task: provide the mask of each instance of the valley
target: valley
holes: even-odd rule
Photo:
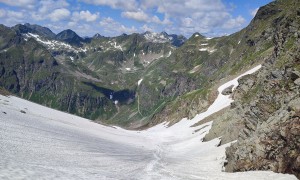
[[[247,26],[229,35],[210,37],[195,31],[189,33],[189,37],[165,32],[151,32],[145,27],[141,30],[108,37],[98,33],[92,36],[81,36],[71,29],[55,31],[41,25],[28,23],[8,25],[4,22],[0,27],[0,179],[193,179],[300,179],[300,8],[300,0],[275,0],[255,10],[253,18]],[[0,19],[13,12],[8,10],[13,4],[2,1],[0,5],[7,4],[6,10],[0,9]],[[163,20],[143,16],[163,26],[167,26],[169,15]],[[134,13],[143,13],[141,9],[137,12],[120,12],[120,18],[125,18]],[[103,23],[103,18],[98,13],[86,21],[102,18],[95,26]],[[74,19],[78,12],[69,13],[70,21],[66,27],[71,23],[75,23]],[[188,29],[192,25],[190,19],[184,19]],[[233,19],[228,15],[231,25],[242,18]],[[106,18],[110,23],[105,26],[115,25],[112,19]],[[58,20],[50,13],[52,24]],[[89,12],[82,11],[84,16],[93,15]],[[113,6],[113,11],[119,11],[118,6]],[[57,8],[53,13],[64,11]],[[126,28],[120,24],[120,29]],[[100,32],[107,32],[105,28]]]
[[[130,131],[115,127],[103,126],[82,118],[44,107],[13,96],[8,97],[0,96],[1,126],[1,142],[0,178],[34,179],[38,178],[53,179],[130,179],[229,179],[267,179],[271,178],[290,179],[297,179],[293,176],[264,171],[258,172],[222,173],[225,160],[225,149],[231,143],[219,146],[221,140],[217,138],[208,142],[201,141],[211,128],[211,122],[192,128],[191,125],[228,106],[232,101],[229,96],[220,95],[207,111],[198,115],[191,120],[184,119],[169,128],[166,123],[160,124],[149,129],[141,131]],[[219,87],[219,93],[233,84],[235,89],[237,85],[237,78]],[[242,75],[253,73],[262,66],[258,66]]]

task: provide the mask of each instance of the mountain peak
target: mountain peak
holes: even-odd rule
[[[104,37],[98,33],[97,33],[92,37],[96,39],[99,38]]]
[[[70,29],[65,29],[67,30],[64,30],[57,34],[57,36],[65,35],[72,36],[78,36],[74,31]]]
[[[167,32],[163,31],[159,34],[166,36],[170,36],[169,35]]]
[[[44,37],[52,39],[56,37],[55,33],[52,32],[49,28],[34,24],[25,23],[24,25],[20,24],[15,25],[15,26],[11,28],[17,31],[17,32],[24,33],[32,33],[37,34]]]
[[[72,30],[71,29],[67,29],[65,30],[64,30],[56,35],[56,39],[67,42],[68,43],[72,45],[81,46],[82,44],[80,43],[84,41],[85,40],[78,35]]]
[[[146,39],[146,40],[151,41],[157,43],[164,43],[169,42],[173,45],[177,47],[181,46],[186,40],[185,36],[173,34],[170,35],[164,31],[160,33],[150,32],[151,31],[146,31],[146,32],[142,34]]]
[[[201,38],[205,38],[205,36],[204,36],[198,32],[194,33],[191,37],[197,38],[197,37]]]

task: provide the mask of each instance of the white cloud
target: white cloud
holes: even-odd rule
[[[36,4],[36,8],[35,11],[32,11],[27,14],[30,14],[32,19],[36,21],[40,21],[48,19],[54,16],[55,15],[51,15],[52,13],[58,9],[66,9],[69,5],[69,3],[65,0],[41,0]],[[54,18],[54,19],[58,19],[56,18]],[[52,19],[53,21],[53,17]]]
[[[32,19],[36,21],[40,21],[46,19],[44,18],[48,18],[46,16],[36,12],[31,12],[30,14]]]
[[[246,20],[241,16],[236,17],[238,18],[228,20],[223,26],[225,29],[229,29],[242,27],[242,26],[245,22]]]
[[[165,20],[161,20],[156,16],[151,16],[145,13],[144,11],[140,10],[138,11],[130,11],[122,12],[121,16],[125,18],[132,19],[140,22],[151,23],[161,24],[163,25],[172,24],[172,22],[167,18],[163,19]]]
[[[102,29],[109,35],[115,35],[123,33],[128,33],[151,30],[166,31],[169,33],[183,34],[189,36],[195,32],[199,32],[208,36],[234,32],[240,29],[245,25],[246,21],[242,16],[233,16],[232,12],[235,4],[226,3],[225,5],[223,0],[216,0],[212,1],[206,0],[128,0],[78,0],[74,1],[64,0],[0,0],[0,2],[10,6],[17,6],[17,8],[11,7],[4,9],[0,9],[0,20],[7,25],[14,25],[21,22],[28,22],[43,25],[50,24],[57,29],[61,29],[58,26],[65,29],[68,28],[80,30],[79,26],[87,32],[91,33],[92,31],[96,32]],[[87,9],[82,9],[80,1],[86,3],[97,6],[107,6],[113,9],[119,9],[115,12],[121,12],[122,17],[139,22],[137,28],[133,26],[129,25],[124,26],[122,23],[118,22],[111,18],[102,18],[100,24],[96,23],[100,18],[100,13]],[[251,11],[252,16],[256,13],[257,9]],[[29,7],[33,9],[28,10]]]
[[[80,24],[75,27],[72,28],[74,31],[83,37],[87,35],[93,35],[95,34],[95,30],[98,29],[94,27],[96,26],[92,24],[82,23],[84,24]]]
[[[51,21],[56,22],[58,21],[67,19],[70,15],[71,14],[69,10],[64,8],[60,8],[62,9],[58,9],[54,10],[50,15],[49,13],[49,17]]]
[[[12,26],[17,24],[20,23],[24,22],[27,18],[23,11],[14,11],[10,10],[0,9],[0,19],[5,25]]]
[[[149,17],[145,12],[141,11],[129,11],[125,12],[122,12],[121,16],[129,19],[133,19],[138,21],[145,22],[149,21]]]
[[[108,18],[103,18],[99,23],[99,24],[107,35],[114,36],[119,34],[126,33],[130,34],[136,32],[137,32],[137,30],[134,26],[130,27],[127,27],[111,18],[112,17],[106,17]]]
[[[16,6],[29,8],[33,8],[36,2],[36,0],[0,0],[0,2],[11,6]]]
[[[24,16],[23,12],[13,11],[7,11],[7,17],[18,19],[22,19]]]
[[[73,19],[74,21],[83,20],[87,22],[92,22],[98,19],[96,18],[99,18],[99,13],[92,14],[91,12],[87,10],[87,11],[74,12],[73,15]]]
[[[137,9],[138,4],[137,4],[136,0],[80,0],[86,3],[87,3],[95,5],[105,5],[110,7],[114,9],[130,10],[134,10]]]
[[[69,3],[65,0],[41,0],[40,2],[39,0],[38,7],[38,13],[43,14],[43,15],[51,13],[53,10],[67,7],[69,6]]]
[[[257,8],[253,10],[249,13],[254,17],[255,16],[259,8]]]
[[[39,0],[38,7],[38,13],[42,14],[44,15],[49,13],[56,9],[65,8],[69,6],[69,3],[65,0],[41,0],[40,2]]]
[[[99,31],[99,27],[100,27],[98,23],[85,23],[84,21],[80,23],[76,22],[65,22],[60,21],[56,22],[51,22],[44,25],[47,27],[48,27],[55,32],[58,33],[66,29],[71,29],[76,32],[76,33],[82,37],[88,36],[92,36],[97,32]]]
[[[97,20],[98,19],[100,14],[98,12],[94,14],[87,10],[88,11],[82,11],[78,12],[76,11],[72,13],[72,17],[68,23],[68,27],[70,28],[74,28],[78,29],[78,27],[83,25],[83,23],[87,23],[91,23]],[[86,25],[83,27],[87,27],[87,24]]]
[[[140,8],[146,11],[150,9],[153,13],[157,12],[162,14],[166,17],[172,17],[170,18],[164,18],[170,21],[167,23],[163,23],[163,25],[168,25],[173,24],[173,27],[165,26],[165,29],[172,30],[172,33],[182,33],[187,35],[195,32],[199,32],[205,34],[214,34],[218,31],[222,31],[231,32],[238,30],[245,22],[245,20],[242,16],[234,17],[230,14],[232,6],[230,7],[226,7],[221,0],[216,0],[212,1],[206,0],[187,0],[183,1],[165,0],[141,0]]]
[[[78,23],[74,21],[70,21],[69,23],[68,21],[68,26],[71,27],[75,27],[77,24]]]
[[[141,27],[141,30],[144,32],[149,31],[150,32],[154,32],[154,29],[145,24]]]
[[[0,9],[0,18],[7,16],[6,15],[6,11],[4,9]]]
[[[164,20],[160,20],[157,16],[153,16],[151,19],[151,22],[158,24],[165,25],[171,25],[172,23],[169,18],[168,18],[165,16]]]
[[[193,19],[188,17],[189,18],[182,18],[181,20],[182,22],[182,26],[184,27],[188,27],[186,28],[191,27],[195,26],[194,25]]]

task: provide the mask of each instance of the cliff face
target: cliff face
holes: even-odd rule
[[[237,117],[243,128],[238,135],[238,141],[226,150],[228,164],[225,166],[227,171],[265,170],[270,170],[282,173],[293,173],[299,178],[300,168],[300,140],[300,97],[299,93],[300,88],[299,79],[300,72],[297,66],[299,67],[299,54],[290,58],[290,64],[286,64],[281,68],[276,70],[266,68],[256,77],[247,77],[250,78],[241,83],[240,87],[247,86],[246,91],[239,92],[235,95],[241,96],[242,102],[237,101],[235,104],[237,106],[236,111],[240,112]],[[251,87],[244,82],[253,80],[259,82]],[[255,98],[248,99],[251,93]]]
[[[257,17],[253,20],[261,19],[268,14],[268,20],[272,20],[272,28],[270,28],[273,33],[272,37],[275,46],[272,55],[265,59],[262,70],[258,72],[258,74],[245,77],[239,81],[240,84],[233,94],[235,101],[232,105],[230,111],[231,123],[238,124],[242,130],[238,131],[231,127],[227,127],[228,133],[232,132],[237,135],[228,139],[228,135],[224,134],[224,140],[229,141],[237,139],[237,142],[230,146],[226,151],[227,160],[226,171],[269,170],[282,173],[293,173],[300,179],[300,93],[300,47],[300,15],[298,7],[300,7],[299,1],[276,1],[258,10]]]

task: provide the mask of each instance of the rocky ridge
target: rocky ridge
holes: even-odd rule
[[[233,97],[235,101],[231,106],[230,109],[214,119],[213,126],[210,132],[205,138],[206,141],[221,136],[221,145],[236,140],[226,151],[227,161],[225,165],[225,169],[230,172],[256,170],[271,170],[275,172],[295,174],[300,179],[300,140],[300,123],[299,118],[300,96],[299,92],[300,64],[300,40],[300,16],[298,7],[300,5],[298,1],[276,1],[261,8],[254,19],[252,24],[261,19],[264,19],[272,24],[265,31],[271,33],[274,44],[274,48],[271,54],[265,58],[262,69],[255,74],[246,76],[239,80],[239,85],[233,93]]]

